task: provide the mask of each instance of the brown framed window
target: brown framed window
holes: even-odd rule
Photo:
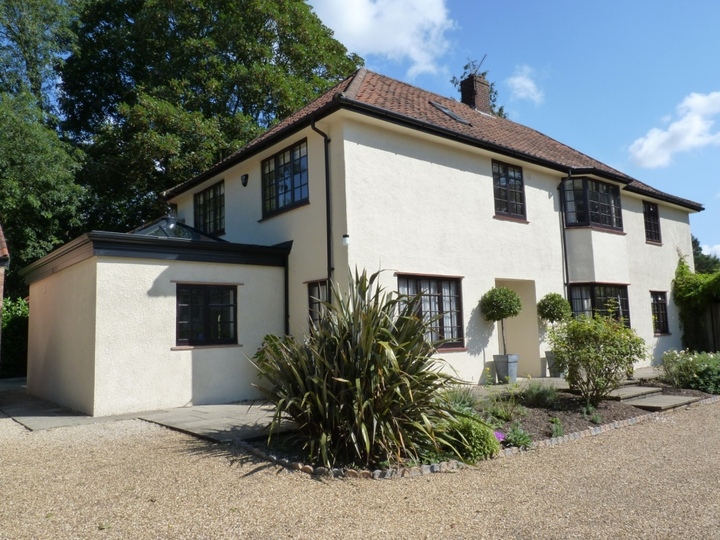
[[[651,304],[654,334],[668,334],[669,332],[667,301],[667,297],[666,292],[658,291],[651,291]]]
[[[569,285],[570,300],[574,316],[583,316],[592,317],[595,313],[616,318],[622,318],[626,325],[630,327],[630,318],[627,285],[599,284]]]
[[[304,203],[309,200],[307,141],[304,140],[278,153],[262,162],[262,198],[263,218],[286,210]]]
[[[176,345],[181,346],[191,345],[200,346],[204,345],[237,344],[236,326],[237,312],[237,286],[219,285],[177,284],[176,293]]]
[[[311,320],[316,323],[320,320],[322,309],[322,302],[329,302],[329,292],[327,280],[318,280],[320,281],[308,282],[308,312]]]
[[[526,216],[522,168],[493,160],[492,162],[495,208],[496,215],[501,215],[525,219]]]
[[[194,195],[194,224],[195,228],[206,234],[217,235],[221,235],[225,233],[225,212],[224,189],[224,181],[221,181]]]
[[[464,347],[461,280],[457,278],[407,275],[399,275],[398,280],[398,292],[403,295],[414,296],[421,293],[420,310],[422,316],[434,320],[431,324],[431,331],[427,337],[432,341],[447,340],[440,348],[459,347]]]
[[[659,215],[658,205],[647,201],[643,201],[643,209],[645,229],[646,241],[650,242],[659,243],[661,242],[661,235]]]
[[[567,227],[580,226],[594,226],[618,230],[623,230],[622,213],[619,187],[592,179],[582,177],[565,179],[562,184],[565,223]]]

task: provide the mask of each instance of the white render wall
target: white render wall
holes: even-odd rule
[[[515,287],[525,300],[524,314],[509,323],[508,338],[522,354],[518,373],[539,376],[544,372],[542,360],[546,346],[541,337],[545,333],[536,315],[536,301],[549,292],[563,293],[562,229],[558,186],[564,174],[342,110],[317,123],[330,137],[334,278],[342,284],[349,269],[386,270],[382,281],[389,290],[397,287],[396,272],[462,277],[464,326],[467,350],[441,353],[460,377],[475,383],[500,349],[499,329],[485,322],[476,306],[481,296],[498,282]],[[270,245],[293,239],[290,261],[290,329],[297,336],[307,329],[307,282],[326,277],[324,148],[322,137],[308,128],[176,198],[180,217],[192,226],[193,194],[224,178],[225,182],[227,241]],[[620,234],[587,228],[566,230],[572,282],[606,282],[628,285],[632,324],[658,359],[666,348],[681,346],[677,315],[669,293],[677,261],[676,248],[691,254],[688,212],[659,201],[663,246],[645,244],[642,198],[622,190],[624,233]],[[262,221],[260,162],[305,137],[308,141],[310,204]],[[528,223],[495,219],[491,164],[493,158],[523,168]],[[653,337],[649,290],[668,290],[671,336]],[[241,187],[240,175],[249,174],[249,186]],[[351,237],[347,248],[340,243],[345,232]]]
[[[28,390],[33,394],[94,416],[101,416],[199,404],[224,403],[261,397],[252,384],[258,382],[257,372],[249,361],[267,334],[282,334],[284,330],[284,268],[273,267],[104,257],[93,257],[31,285]],[[176,283],[237,284],[238,320],[237,327],[239,346],[176,347]]]
[[[224,403],[261,397],[252,384],[258,381],[256,370],[249,360],[259,347],[265,334],[283,333],[283,304],[284,272],[282,268],[241,265],[161,261],[104,257],[98,259],[96,362],[95,389],[95,416],[198,404]],[[238,346],[196,347],[176,348],[176,283],[237,284]]]
[[[29,302],[30,306],[27,383],[28,393],[62,404],[72,409],[93,414],[95,387],[95,295],[97,276],[94,260],[85,260],[60,272],[40,280],[30,285]]]

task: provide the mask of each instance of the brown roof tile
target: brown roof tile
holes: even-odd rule
[[[509,120],[480,112],[463,103],[422,89],[362,68],[311,103],[285,119],[203,174],[168,191],[165,196],[171,197],[184,191],[256,153],[291,132],[309,124],[314,120],[339,108],[346,108],[371,114],[446,137],[553,168],[558,171],[579,174],[591,172],[627,185],[628,190],[671,202],[696,211],[704,209],[700,204],[659,191],[617,170],[535,130]],[[452,116],[440,109],[445,108]]]

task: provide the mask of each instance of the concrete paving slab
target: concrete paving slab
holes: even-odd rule
[[[634,399],[644,396],[660,393],[663,391],[659,388],[642,386],[621,386],[609,394],[607,399],[611,400],[622,401]]]
[[[247,402],[228,404],[195,406],[101,417],[92,417],[41,399],[27,393],[24,379],[4,380],[0,385],[0,413],[5,414],[32,431],[69,427],[90,424],[112,422],[139,418],[190,434],[220,442],[258,438],[266,435],[274,413],[274,407],[266,402]],[[289,424],[282,429],[292,429]]]
[[[628,402],[630,404],[641,409],[651,411],[662,411],[687,405],[703,399],[699,397],[678,396],[662,394],[655,394],[653,395]]]

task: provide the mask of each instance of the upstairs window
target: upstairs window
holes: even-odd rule
[[[566,226],[596,226],[604,228],[619,230],[623,229],[621,204],[619,187],[587,178],[568,178],[562,182],[564,202],[565,220]]]
[[[280,152],[262,162],[262,194],[263,218],[275,214],[307,202],[309,197],[308,184],[308,174],[307,141],[303,140],[295,145]]]
[[[668,334],[669,330],[666,292],[651,291],[651,304],[653,323],[654,334]]]
[[[176,342],[177,346],[195,346],[229,344],[237,344],[236,329],[237,304],[236,300],[237,286],[184,284],[178,284],[176,296],[177,319]]]
[[[431,324],[430,333],[426,336],[430,341],[447,340],[440,348],[464,347],[462,304],[460,285],[460,278],[445,278],[418,276],[398,276],[398,290],[400,294],[411,296],[421,294],[422,296],[419,308],[421,316],[427,319],[435,319]]]
[[[206,234],[217,235],[221,235],[225,233],[225,215],[224,192],[224,181],[220,181],[212,186],[194,195],[194,224],[195,228]]]
[[[656,243],[661,243],[661,237],[659,213],[657,204],[643,201],[643,209],[646,241]]]
[[[611,316],[617,319],[622,318],[626,325],[630,327],[630,318],[627,286],[623,285],[593,284],[584,284],[582,285],[570,285],[569,289],[572,309],[574,315],[592,317],[595,313],[606,316]]]
[[[524,197],[524,188],[522,168],[493,160],[492,165],[493,173],[494,193],[495,211],[497,215],[506,216],[525,219],[526,215]]]

